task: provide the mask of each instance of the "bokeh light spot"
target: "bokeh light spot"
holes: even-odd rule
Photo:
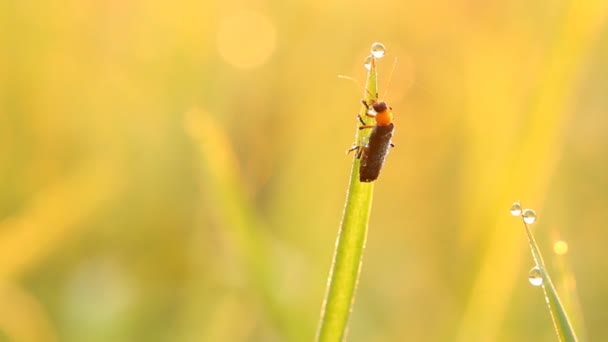
[[[228,15],[221,20],[217,38],[219,53],[226,62],[242,69],[250,69],[261,65],[267,61],[274,51],[276,40],[276,28],[266,16],[256,11],[248,10],[242,10]]]
[[[568,244],[564,241],[560,240],[556,242],[555,242],[553,246],[553,249],[555,253],[559,255],[563,255],[567,253],[568,251]]]

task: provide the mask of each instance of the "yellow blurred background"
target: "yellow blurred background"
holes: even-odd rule
[[[343,153],[353,143],[362,89],[335,76],[343,74],[365,81],[363,62],[375,40],[386,44],[387,56],[378,62],[381,95],[385,93],[394,57],[399,58],[385,99],[394,109],[396,132],[394,148],[378,181],[363,268],[349,331],[349,341],[552,341],[556,339],[541,291],[527,283],[528,271],[533,265],[521,221],[508,215],[514,200],[536,210],[540,220],[533,226],[547,263],[580,337],[595,341],[608,340],[606,253],[608,210],[608,95],[608,1],[591,1],[298,1],[7,1],[0,3],[0,341],[311,341],[314,337],[353,157]],[[566,255],[553,254],[553,244],[561,239],[569,245]]]

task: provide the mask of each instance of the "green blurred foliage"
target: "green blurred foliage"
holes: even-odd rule
[[[534,227],[548,266],[581,337],[608,340],[604,302],[608,300],[605,250],[608,197],[608,136],[604,131],[608,124],[608,1],[376,1],[226,2],[204,1],[7,1],[0,3],[0,336],[13,341],[307,341],[314,337],[353,157],[344,155],[354,138],[361,89],[336,77],[340,73],[364,80],[363,60],[372,41],[382,41],[389,53],[379,64],[381,93],[385,92],[394,57],[399,57],[386,98],[395,111],[396,144],[377,184],[368,243],[349,333],[349,341],[477,341],[556,340],[541,291],[527,284],[527,271],[532,265],[522,224],[507,213],[514,199],[535,209],[541,218]],[[563,239],[571,246],[565,257],[550,253],[556,239]]]

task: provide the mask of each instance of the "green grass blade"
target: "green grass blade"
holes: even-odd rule
[[[330,341],[341,341],[345,337],[350,313],[352,309],[358,279],[361,267],[363,252],[367,235],[368,223],[371,211],[374,183],[363,183],[359,181],[359,160],[354,156],[344,212],[338,235],[332,264],[330,270],[326,294],[323,304],[319,326],[316,340],[321,342]],[[366,90],[364,96],[368,103],[377,92],[377,73],[374,59],[372,59],[366,82]],[[370,130],[361,130],[357,128],[356,141],[359,145],[369,137]],[[361,116],[365,118],[366,107],[362,105]]]
[[[527,235],[532,256],[536,265],[540,269],[543,279],[542,286],[545,298],[556,332],[560,341],[573,342],[578,341],[575,332],[548,272],[545,266],[541,252],[531,231],[528,224],[524,220],[524,224]]]

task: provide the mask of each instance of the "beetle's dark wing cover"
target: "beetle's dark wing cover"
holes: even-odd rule
[[[391,122],[389,125],[381,126],[375,126],[370,136],[368,144],[364,149],[361,160],[360,171],[360,182],[370,182],[376,180],[379,174],[390,148],[391,140],[394,130],[394,126]]]

